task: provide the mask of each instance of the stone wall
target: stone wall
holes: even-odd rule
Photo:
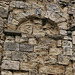
[[[75,75],[75,1],[73,0],[0,0],[0,75]]]

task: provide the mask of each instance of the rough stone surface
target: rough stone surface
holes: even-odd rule
[[[0,75],[75,75],[75,0],[0,0]]]

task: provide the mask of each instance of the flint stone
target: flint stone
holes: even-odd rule
[[[12,70],[19,70],[19,61],[15,61],[7,60],[3,60],[2,62],[1,69]]]
[[[33,45],[32,45],[28,44],[30,45],[26,44],[27,45],[20,44],[20,51],[32,52],[33,50]]]
[[[10,71],[1,71],[1,75],[12,75],[12,72]]]
[[[19,44],[17,43],[8,42],[4,42],[4,50],[8,50],[13,51],[14,50],[19,51]]]

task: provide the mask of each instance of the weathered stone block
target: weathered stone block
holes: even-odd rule
[[[38,19],[35,19],[34,22],[35,24],[39,24],[42,25],[42,20]]]
[[[1,71],[1,75],[12,75],[12,72],[10,71]]]
[[[75,61],[75,52],[73,52],[71,59],[71,60]]]
[[[18,30],[19,30],[23,33],[27,34],[31,34],[32,32],[32,23],[29,21],[23,23],[19,26]]]
[[[7,60],[11,60],[12,54],[11,53],[13,52],[9,51],[3,51],[3,61],[4,59]]]
[[[37,52],[43,50],[48,50],[48,46],[40,45],[36,46],[34,46],[34,51]]]
[[[60,30],[60,34],[63,35],[67,35],[67,31],[63,30]]]
[[[20,51],[24,51],[29,52],[33,51],[33,45],[25,44],[27,45],[21,44],[20,45]]]
[[[42,29],[42,25],[34,25],[33,28],[33,35],[38,36],[36,37],[40,37],[45,36],[45,33]]]
[[[42,56],[46,56],[48,53],[48,46],[40,45],[36,46],[34,46],[34,52],[35,52]]]
[[[31,64],[22,62],[20,64],[20,70],[30,71],[31,69]]]
[[[54,65],[50,65],[48,66],[43,66],[39,68],[39,72],[41,73],[52,74],[64,74],[65,70],[65,67],[64,66]]]
[[[62,43],[62,47],[68,47],[72,48],[72,42],[71,41],[63,40]]]
[[[73,37],[75,35],[75,31],[73,31],[72,34]]]
[[[75,70],[75,61],[73,64],[73,70]]]
[[[39,38],[38,40],[38,44],[42,45],[46,45],[52,47],[56,47],[56,41],[50,38]]]
[[[12,70],[19,70],[19,61],[15,61],[7,60],[3,60],[2,62],[1,69]]]
[[[72,36],[72,41],[74,45],[75,43],[75,36]]]
[[[1,6],[0,7],[0,17],[5,18],[3,17],[7,17],[8,13],[8,7],[6,5],[6,8],[5,8]]]
[[[26,72],[14,72],[13,75],[28,75],[28,73]]]
[[[61,47],[62,46],[62,42],[63,41],[59,40],[57,42],[57,47]]]
[[[67,29],[67,23],[65,22],[61,22],[63,23],[59,23],[58,26],[60,29]]]
[[[66,70],[65,75],[73,75],[73,71],[72,73],[73,69],[72,67],[66,67]]]
[[[32,62],[37,60],[34,59],[37,59],[38,53],[34,52],[32,53],[28,53],[27,55],[28,59],[27,57],[28,61],[32,61]]]
[[[68,55],[72,56],[72,52],[73,53],[71,48],[69,47],[63,47],[63,51],[64,55]]]
[[[24,61],[27,62],[27,57],[25,52],[21,52],[17,51],[18,52],[14,51],[12,53],[12,60]]]
[[[69,63],[70,58],[67,56],[65,56],[61,54],[59,55],[58,56],[58,63],[62,65],[68,65]]]
[[[57,62],[57,56],[48,56],[44,57],[44,63],[48,65],[51,64],[56,64]]]
[[[14,36],[6,36],[5,42],[15,42],[15,41],[14,38],[15,40]]]
[[[8,50],[13,51],[14,50],[19,51],[19,44],[17,43],[8,42],[4,42],[4,50]]]
[[[3,21],[3,20],[0,16],[0,27],[3,27],[4,22]]]
[[[29,44],[33,44],[36,45],[37,43],[36,39],[34,38],[30,38],[29,40]]]
[[[58,55],[62,53],[62,49],[60,48],[50,48],[49,53],[49,55]]]

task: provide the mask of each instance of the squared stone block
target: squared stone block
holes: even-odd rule
[[[27,61],[27,57],[25,52],[15,51],[13,51],[12,54],[12,60],[21,61]]]
[[[49,53],[49,55],[58,55],[62,53],[62,49],[60,48],[50,48]]]
[[[20,44],[20,51],[24,51],[29,52],[33,51],[33,45],[28,44],[24,45],[25,44]]]
[[[65,55],[62,54],[58,55],[58,63],[62,65],[68,65],[69,63],[70,58],[67,56],[63,56]]]
[[[8,50],[13,51],[14,50],[19,51],[19,44],[17,43],[8,42],[4,42],[4,50]]]
[[[3,60],[2,62],[1,69],[12,70],[19,70],[19,61],[15,61],[7,60]]]

